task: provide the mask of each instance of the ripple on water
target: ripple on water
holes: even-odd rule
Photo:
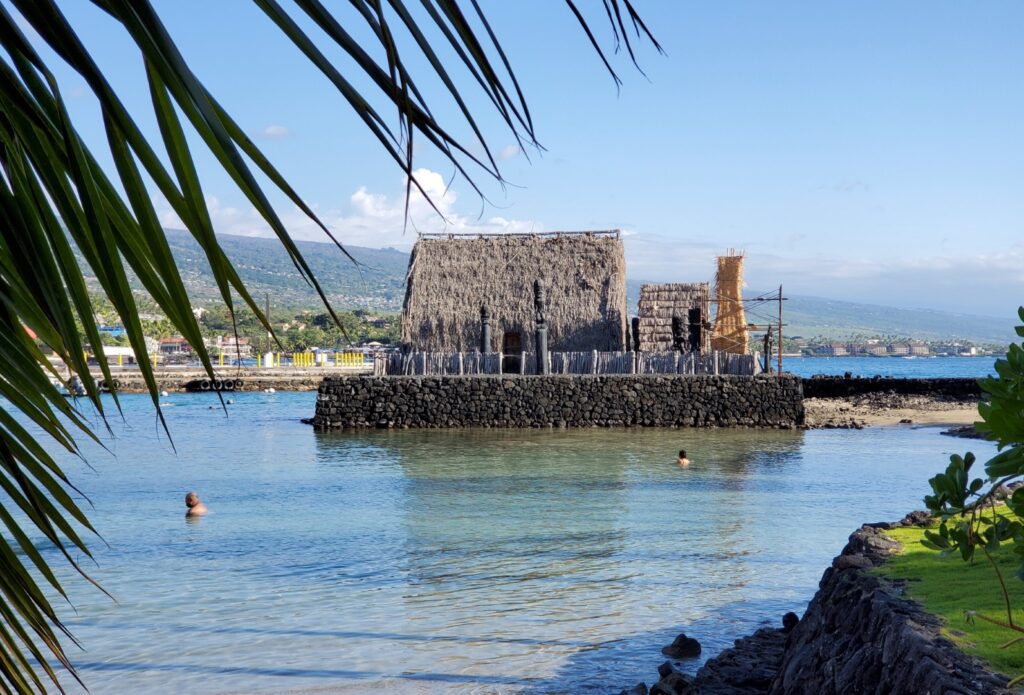
[[[67,614],[68,624],[89,651],[74,658],[93,693],[366,692],[552,693],[603,692],[650,678],[664,644],[682,629],[702,640],[705,657],[730,644],[735,637],[802,606],[813,593],[821,572],[855,526],[866,520],[895,518],[918,504],[930,475],[964,445],[927,429],[798,432],[639,430],[316,433],[296,420],[312,411],[315,394],[237,394],[228,416],[206,409],[209,397],[176,395],[168,417],[178,454],[162,439],[145,398],[125,398],[126,426],[118,428],[117,460],[90,451],[96,474],[69,460],[74,479],[96,504],[91,516],[110,547],[94,543],[99,566],[92,573],[118,598],[116,603],[72,580],[76,614]],[[212,512],[195,524],[184,522],[182,496],[187,489],[199,490]],[[686,448],[695,463],[685,471],[674,464],[679,448]]]

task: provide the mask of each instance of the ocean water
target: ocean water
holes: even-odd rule
[[[918,378],[935,377],[979,378],[995,374],[994,365],[997,357],[966,357],[915,356],[911,357],[784,357],[782,369],[807,378],[816,374],[839,375],[849,372],[854,376],[869,377],[873,376]]]
[[[540,693],[607,693],[655,677],[661,649],[681,630],[703,642],[705,659],[762,624],[778,624],[785,610],[802,611],[826,566],[860,522],[898,518],[919,505],[930,475],[944,467],[950,454],[971,447],[984,458],[992,445],[940,436],[937,429],[882,428],[859,431],[556,430],[380,431],[319,434],[300,422],[315,407],[313,393],[240,393],[224,415],[210,394],[171,395],[166,412],[176,451],[171,448],[144,396],[126,396],[124,421],[112,419],[111,455],[88,449],[90,468],[71,458],[65,462],[73,480],[92,501],[91,518],[104,538],[92,542],[97,562],[86,566],[115,599],[69,577],[73,606],[60,611],[85,650],[70,653],[91,693]],[[212,511],[199,520],[184,519],[183,495],[197,489]],[[680,470],[674,456],[684,446],[694,464]],[[681,662],[692,673],[702,661]]]

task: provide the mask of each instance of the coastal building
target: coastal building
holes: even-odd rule
[[[185,354],[190,353],[192,349],[188,342],[183,337],[173,337],[171,338],[165,338],[160,340],[159,349],[160,354],[169,355]]]
[[[108,364],[122,366],[136,363],[134,348],[129,347],[119,346],[103,346],[103,352]]]
[[[910,355],[925,356],[930,354],[930,349],[928,345],[924,343],[909,343],[909,349]]]
[[[673,351],[672,319],[676,315],[687,327],[691,309],[698,309],[700,313],[700,320],[702,324],[708,323],[710,318],[710,283],[695,283],[647,284],[641,285],[638,308],[639,328],[639,342],[638,349],[642,351]],[[701,335],[701,350],[705,352],[711,350],[711,333],[702,326]],[[684,328],[684,340],[688,330]]]
[[[252,356],[252,350],[249,339],[245,337],[237,337],[233,335],[226,335],[224,336],[218,336],[216,344],[217,352],[228,357],[236,357],[246,358]]]
[[[849,354],[848,346],[841,343],[827,343],[815,347],[815,354],[822,356],[845,356]]]
[[[877,344],[873,344],[866,347],[866,354],[874,356],[886,356],[888,353],[888,349],[886,345]]]
[[[481,306],[486,306],[490,314],[491,336],[490,351],[510,354],[534,350],[534,281],[540,280],[547,293],[546,317],[549,349],[559,351],[624,350],[627,317],[624,249],[618,230],[607,232],[562,232],[539,234],[496,234],[490,235],[420,234],[410,258],[401,329],[402,343],[411,350],[437,352],[469,352],[479,349],[481,338]]]
[[[905,356],[910,354],[910,343],[899,343],[897,344],[890,344],[888,347],[888,354],[890,355]]]

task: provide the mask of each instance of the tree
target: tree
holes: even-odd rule
[[[77,246],[102,289],[102,295],[123,325],[159,415],[158,389],[146,350],[138,303],[128,284],[132,272],[173,329],[189,342],[211,377],[213,365],[150,197],[154,190],[166,199],[205,253],[230,318],[246,306],[269,333],[273,330],[218,244],[186,132],[191,129],[272,229],[305,279],[316,289],[335,322],[338,318],[257,179],[257,171],[333,239],[330,232],[191,70],[149,0],[92,0],[133,39],[144,65],[160,141],[149,142],[54,0],[0,0],[0,96],[0,215],[0,397],[0,484],[4,492],[0,513],[7,534],[0,534],[0,689],[20,692],[45,691],[44,677],[62,689],[45,651],[77,678],[59,636],[70,638],[28,567],[64,597],[63,585],[9,509],[16,508],[85,577],[74,557],[91,554],[82,535],[95,530],[68,492],[72,485],[53,458],[12,413],[12,409],[44,430],[53,443],[78,454],[77,436],[97,439],[76,403],[68,403],[49,379],[61,379],[24,327],[55,352],[84,383],[88,403],[105,417],[105,408],[83,354],[84,341],[95,347],[104,379],[111,381],[91,300],[71,247]],[[422,7],[400,0],[352,0],[348,16],[328,10],[320,0],[292,0],[287,6],[318,26],[331,48],[344,50],[356,67],[337,67],[278,0],[252,2],[339,92],[389,157],[406,175],[406,196],[416,189],[429,199],[413,174],[414,137],[428,141],[479,194],[474,172],[501,182],[501,172],[469,102],[475,89],[523,147],[539,147],[529,109],[510,63],[477,0],[422,0]],[[56,79],[21,27],[28,26],[82,77],[100,105],[113,172],[103,170],[97,153],[77,133]],[[660,49],[629,0],[604,0],[591,12],[609,22],[616,51],[622,44],[635,64],[633,41],[642,37]],[[442,84],[469,135],[461,140],[451,134],[456,124],[435,119],[426,94],[419,89],[420,78],[430,75]],[[617,84],[619,80],[584,14],[573,0],[564,1]],[[468,78],[454,78],[437,53],[441,46],[455,54]],[[370,30],[375,46],[361,46],[348,31],[354,22]],[[347,72],[361,73],[374,87],[359,92]],[[382,115],[382,108],[394,108],[399,119],[394,129]]]

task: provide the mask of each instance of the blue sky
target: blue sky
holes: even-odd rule
[[[782,284],[791,292],[858,301],[986,314],[1013,320],[1015,306],[1024,302],[1024,43],[1020,41],[1024,4],[1017,2],[706,3],[642,0],[635,2],[668,55],[643,47],[639,55],[648,80],[619,55],[614,64],[626,82],[618,92],[564,5],[553,0],[482,1],[523,84],[545,152],[524,158],[479,93],[467,90],[513,187],[505,190],[479,177],[492,204],[484,204],[459,178],[444,192],[452,169],[426,147],[418,152],[423,182],[438,195],[451,229],[499,231],[620,228],[625,231],[630,272],[634,279],[676,281],[710,279],[714,255],[732,247],[748,251],[747,284],[758,289]],[[341,238],[354,245],[410,247],[415,236],[402,233],[402,176],[326,82],[247,0],[156,0],[156,5],[196,71]],[[142,124],[154,134],[141,68],[127,38],[88,2],[61,3]],[[266,230],[208,156],[199,156],[204,185],[221,233],[266,234]],[[96,107],[79,78],[64,70],[58,73],[87,139],[102,143]],[[414,200],[413,221],[419,229],[441,230],[446,224]],[[300,237],[316,238],[312,227],[282,203],[285,216]],[[427,82],[441,116],[455,116],[435,83]],[[345,3],[331,3],[343,20],[351,20]],[[599,12],[594,23],[610,42]]]

